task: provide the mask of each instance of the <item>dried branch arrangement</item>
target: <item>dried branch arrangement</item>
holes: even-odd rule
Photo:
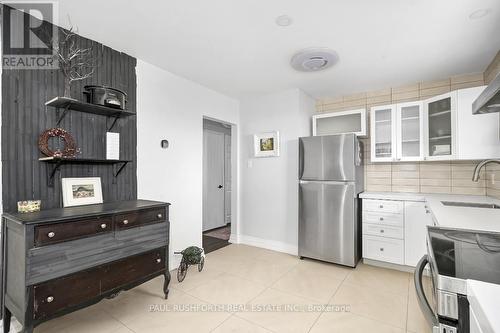
[[[84,80],[91,77],[93,75],[95,68],[92,56],[92,48],[82,48],[77,45],[77,39],[78,37],[77,30],[72,26],[68,30],[60,28],[58,36],[59,40],[57,43],[54,43],[54,55],[57,59],[59,63],[59,66],[64,76],[64,96],[70,97],[70,91],[71,83],[75,81]]]

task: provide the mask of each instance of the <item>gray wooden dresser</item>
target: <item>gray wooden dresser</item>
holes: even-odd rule
[[[2,288],[4,332],[9,332],[11,315],[15,316],[23,326],[23,332],[33,332],[33,328],[43,322],[98,302],[104,298],[111,298],[121,291],[132,288],[160,275],[164,275],[165,279],[163,291],[167,299],[170,276],[168,268],[169,222],[169,203],[141,200],[135,200],[85,206],[45,210],[37,213],[19,214],[4,214],[2,226]]]

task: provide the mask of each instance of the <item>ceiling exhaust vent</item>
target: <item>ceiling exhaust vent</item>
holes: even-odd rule
[[[334,65],[338,60],[338,56],[336,52],[332,50],[325,48],[310,48],[300,51],[293,56],[291,60],[291,65],[294,69],[298,71],[309,72],[314,72],[326,69]]]

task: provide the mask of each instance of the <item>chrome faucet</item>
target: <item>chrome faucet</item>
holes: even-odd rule
[[[489,160],[485,160],[477,164],[474,170],[473,174],[472,181],[477,182],[478,182],[481,169],[487,164],[491,163],[495,163],[500,164],[500,160],[495,160],[491,159]]]

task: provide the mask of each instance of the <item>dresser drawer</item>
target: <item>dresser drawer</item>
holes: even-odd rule
[[[363,199],[363,210],[373,212],[391,213],[398,214],[403,214],[404,208],[404,202],[400,201],[383,200]]]
[[[145,280],[149,278],[154,274],[159,274],[165,272],[166,268],[166,264],[165,257],[167,248],[163,247],[150,251],[135,255],[93,268],[66,276],[38,284],[33,286],[34,308],[34,319],[42,319],[53,315],[60,311],[65,310],[97,298],[101,295],[107,292],[124,287],[128,284]]]
[[[404,239],[404,232],[402,227],[397,227],[384,225],[370,224],[364,223],[362,227],[363,227],[363,235],[370,235],[384,237],[399,239]]]
[[[56,279],[33,286],[34,307],[33,312],[34,319],[42,319],[50,316],[60,311],[77,305],[90,300],[100,295],[100,269],[94,268],[89,270],[80,272],[64,277]]]
[[[153,209],[150,209],[121,214],[114,217],[115,225],[117,229],[126,229],[135,227],[146,224],[152,223],[156,223],[165,221],[167,217],[165,208],[157,208]]]
[[[403,222],[403,214],[382,213],[368,212],[364,211],[362,214],[362,219],[363,223],[377,224],[403,227],[404,223]]]
[[[123,286],[127,284],[144,278],[156,273],[165,271],[166,267],[166,262],[165,258],[166,252],[166,248],[160,248],[158,249],[117,261],[103,267],[104,271],[101,281],[101,289],[103,293]]]
[[[404,264],[404,240],[395,239],[373,236],[363,235],[363,257],[369,259],[393,263],[398,264]]]
[[[70,222],[59,223],[37,226],[35,228],[35,246],[39,246],[77,239],[87,237],[106,232],[112,231],[112,217],[101,217],[99,218],[81,220]]]

